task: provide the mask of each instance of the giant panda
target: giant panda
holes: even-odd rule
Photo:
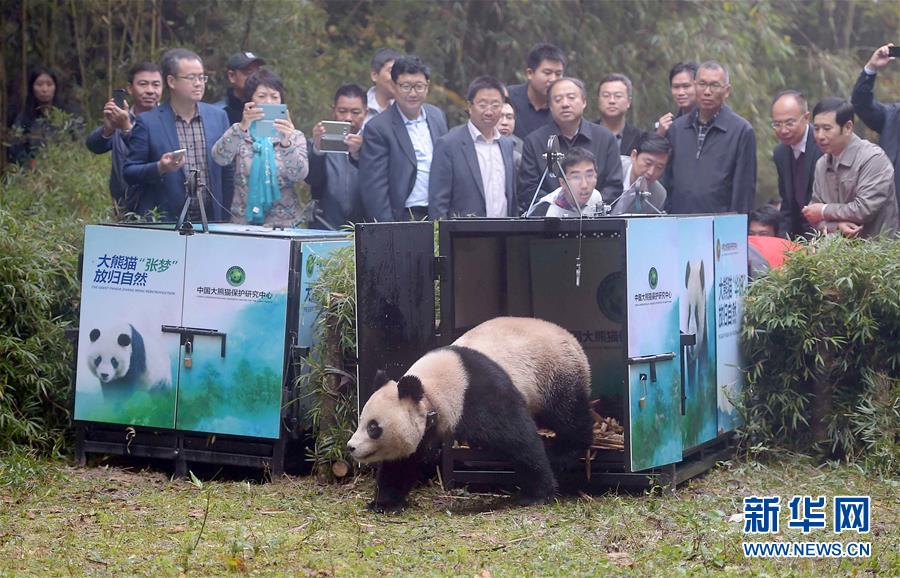
[[[99,381],[104,396],[127,393],[137,390],[153,390],[171,387],[172,383],[170,361],[160,344],[149,342],[132,324],[125,323],[108,327],[91,329],[88,335],[89,341],[86,349],[85,358],[90,371]]]
[[[417,479],[421,459],[432,443],[449,437],[505,456],[515,467],[521,491],[518,501],[523,505],[545,503],[553,497],[556,485],[554,471],[585,452],[592,442],[592,419],[589,412],[590,370],[585,352],[571,333],[548,321],[530,318],[501,317],[488,320],[462,335],[452,345],[429,352],[414,363],[399,381],[391,381],[381,371],[376,377],[376,389],[361,411],[358,428],[347,444],[352,457],[361,463],[379,463],[375,498],[368,507],[380,512],[400,510]],[[538,427],[551,428],[555,433],[547,448],[537,432]]]
[[[685,270],[685,292],[684,296],[687,307],[687,314],[683,321],[682,333],[695,335],[696,340],[694,345],[686,347],[687,382],[691,387],[695,387],[702,374],[701,368],[706,364],[705,358],[707,354],[707,328],[706,313],[707,297],[706,290],[707,286],[703,259],[698,261],[688,261]]]

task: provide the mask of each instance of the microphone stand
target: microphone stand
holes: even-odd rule
[[[649,199],[652,195],[648,190],[641,190],[646,188],[646,177],[642,175],[635,182],[631,187],[620,195],[608,206],[604,205],[606,211],[600,216],[608,216],[607,212],[611,210],[622,198],[630,192],[635,191],[635,206],[638,213],[642,211],[641,203],[644,202],[648,205],[658,214],[666,214],[661,210],[651,203]]]
[[[199,205],[203,233],[209,233],[208,220],[202,195],[204,187],[199,187],[199,170],[195,169],[190,169],[189,174],[185,182],[186,196],[179,218],[176,225],[176,229],[187,235],[193,234],[193,226],[188,217],[189,208],[192,202],[196,201]]]

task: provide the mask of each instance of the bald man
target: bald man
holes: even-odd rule
[[[813,228],[802,215],[801,209],[808,204],[812,193],[816,162],[822,153],[815,141],[814,135],[809,123],[810,116],[807,101],[801,92],[793,90],[787,90],[778,94],[773,101],[771,126],[780,143],[773,149],[773,161],[777,169],[779,193],[782,199],[781,212],[783,230],[792,238],[812,232]]]

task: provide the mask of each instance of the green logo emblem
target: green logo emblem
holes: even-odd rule
[[[651,267],[649,271],[648,279],[651,289],[656,289],[658,282],[658,273],[655,267]]]
[[[246,273],[241,267],[237,266],[232,266],[227,270],[226,275],[226,279],[229,284],[234,287],[238,287],[244,283],[246,279]]]
[[[314,254],[310,254],[307,259],[306,264],[306,272],[307,276],[312,276],[314,269],[316,260],[316,256]]]

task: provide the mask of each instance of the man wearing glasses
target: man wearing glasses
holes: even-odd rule
[[[129,184],[142,186],[137,210],[141,215],[157,207],[163,219],[173,220],[178,217],[188,193],[187,182],[197,180],[197,190],[201,191],[207,214],[215,221],[226,220],[224,207],[229,206],[231,199],[223,199],[223,190],[232,191],[233,166],[221,167],[212,161],[210,155],[211,148],[229,126],[226,112],[213,105],[200,102],[204,95],[207,79],[202,62],[198,55],[186,49],[171,49],[164,54],[161,65],[164,81],[169,90],[169,99],[158,107],[139,115],[132,132],[128,157],[125,164],[124,177]],[[198,203],[191,203],[189,217],[195,222],[200,216]]]
[[[390,72],[395,90],[395,101],[390,107],[365,124],[359,162],[359,181],[361,185],[363,204],[367,220],[383,222],[415,220],[422,220],[428,217],[428,187],[435,141],[448,132],[445,115],[439,108],[425,102],[428,93],[430,73],[428,66],[417,56],[404,56],[396,59]]]
[[[600,117],[594,122],[605,127],[615,136],[619,150],[620,155],[629,156],[644,133],[626,120],[626,115],[632,103],[633,93],[632,81],[625,74],[614,73],[606,76],[601,80],[598,88],[597,101]]]
[[[727,70],[717,61],[707,61],[700,65],[695,81],[697,106],[691,113],[680,117],[673,122],[667,135],[672,145],[672,153],[667,170],[666,187],[668,192],[667,209],[669,213],[724,213],[728,212],[747,213],[752,207],[756,191],[756,173],[757,167],[755,134],[750,124],[725,104],[731,89]]]
[[[429,190],[429,215],[432,219],[473,216],[495,218],[505,218],[517,215],[515,184],[514,144],[510,138],[502,138],[497,126],[501,118],[504,102],[504,85],[496,78],[485,76],[475,79],[469,86],[467,94],[469,121],[452,129],[435,143]]]
[[[808,204],[812,193],[816,162],[822,153],[815,141],[814,135],[809,124],[810,115],[807,102],[802,93],[792,90],[786,90],[777,95],[772,104],[772,127],[780,143],[773,149],[773,160],[777,169],[779,193],[782,199],[781,210],[782,227],[793,238],[814,231],[802,214],[801,209]]]

